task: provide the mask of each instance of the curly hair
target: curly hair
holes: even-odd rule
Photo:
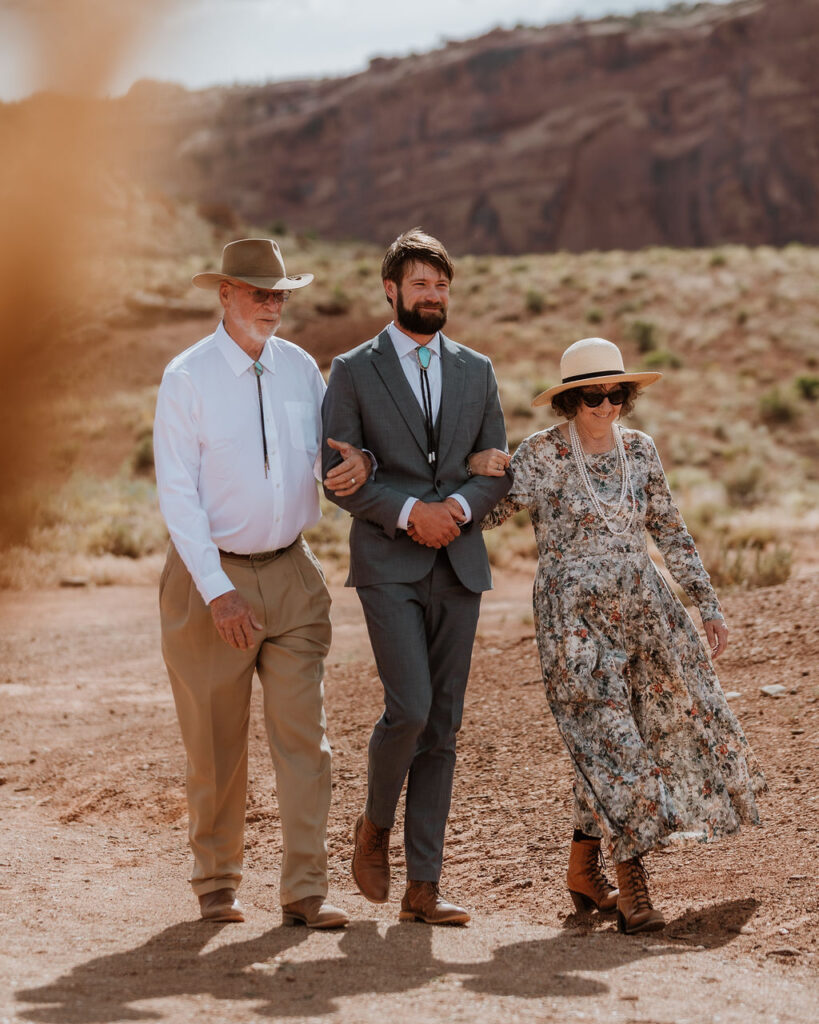
[[[575,417],[582,400],[581,390],[589,385],[579,385],[573,388],[568,389],[553,396],[551,400],[551,408],[556,413],[570,419]],[[636,382],[622,382],[619,386],[628,390],[628,395],[621,407],[621,416],[627,416],[632,412],[637,397],[642,393],[639,386]]]
[[[402,282],[406,265],[413,262],[418,262],[432,266],[451,281],[454,275],[454,266],[445,248],[441,242],[418,227],[414,227],[398,236],[389,247],[382,262],[381,275],[383,281],[390,280],[400,287]]]

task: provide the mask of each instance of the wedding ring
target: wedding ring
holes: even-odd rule
[[[351,483],[353,486],[356,482],[355,477],[352,477],[351,479]]]

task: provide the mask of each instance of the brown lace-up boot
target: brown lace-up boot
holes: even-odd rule
[[[629,934],[647,931],[656,931],[664,928],[666,922],[661,912],[654,909],[648,892],[647,881],[648,875],[641,858],[637,856],[621,863],[616,864],[616,869],[619,888],[617,903],[618,931]]]
[[[573,840],[571,844],[567,877],[567,885],[576,909],[578,913],[588,912],[595,908],[601,913],[612,913],[616,910],[618,891],[609,881],[603,871],[600,839]]]
[[[377,827],[362,813],[356,823],[354,833],[355,846],[351,865],[353,878],[362,894],[370,901],[376,903],[384,903],[388,900],[390,882],[389,847],[390,829]]]
[[[408,881],[406,890],[402,899],[399,921],[415,920],[435,925],[463,925],[469,922],[470,916],[466,910],[445,900],[441,897],[438,883],[427,881]]]

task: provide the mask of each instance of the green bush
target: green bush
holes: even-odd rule
[[[526,292],[525,303],[526,311],[534,315],[538,315],[542,313],[545,307],[546,302],[543,293],[535,289],[530,289]]]
[[[649,321],[636,320],[631,324],[629,332],[632,339],[636,342],[638,349],[641,353],[646,353],[657,349],[658,332],[655,324]]]
[[[659,370],[664,368],[675,369],[681,368],[684,364],[682,358],[676,354],[664,349],[649,352],[645,357],[642,362],[643,367],[647,370]]]
[[[803,399],[813,402],[819,398],[819,377],[812,375],[803,375],[796,378],[795,385],[798,392]]]
[[[763,422],[772,425],[778,425],[790,423],[798,417],[798,410],[793,400],[788,396],[782,393],[777,387],[760,396],[759,405],[759,415]]]

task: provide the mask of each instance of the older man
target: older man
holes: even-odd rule
[[[370,448],[380,461],[375,476],[353,495],[327,489],[329,497],[352,514],[349,585],[357,587],[384,693],[384,711],[369,740],[368,801],[356,825],[352,872],[360,891],[373,902],[386,902],[390,890],[389,839],[401,790],[407,780],[404,837],[408,878],[399,917],[435,924],[466,924],[468,911],[441,898],[439,888],[445,832],[454,774],[456,745],[482,592],[492,585],[482,534],[475,524],[509,491],[511,475],[469,477],[465,459],[475,451],[506,448],[505,428],[490,360],[444,336],[453,266],[442,243],[416,228],[396,238],[382,264],[383,287],[395,319],[375,338],[334,360],[323,410],[325,434]],[[330,448],[324,452],[329,487],[340,454]]]
[[[323,707],[323,662],[330,643],[329,596],[321,570],[301,533],[320,518],[316,480],[324,383],[314,359],[299,347],[275,336],[290,292],[312,282],[312,274],[287,275],[278,244],[270,239],[241,239],[224,247],[220,272],[195,275],[194,285],[217,291],[224,315],[215,332],[176,357],[165,370],[157,401],[154,438],[159,501],[172,541],[160,584],[162,645],[188,758],[187,793],[194,867],[191,882],[205,920],[243,921],[243,911],[235,895],[242,873],[247,774],[247,739],[252,677],[256,670],[262,685],[266,729],[275,770],[283,841],[280,891],[284,922],[326,928],[346,925],[347,914],[328,904],[326,826],[330,797],[330,754]],[[371,470],[368,457],[344,444],[333,442],[342,460],[330,484],[341,495],[354,493]]]

